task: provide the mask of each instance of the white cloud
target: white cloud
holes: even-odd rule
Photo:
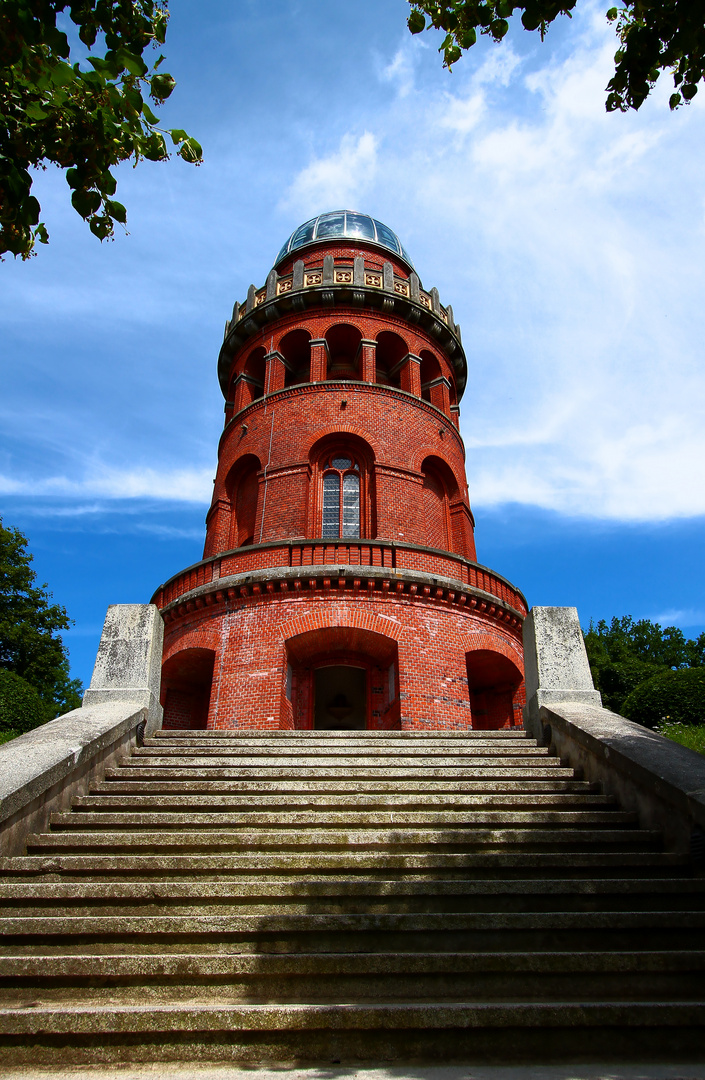
[[[0,475],[0,493],[7,495],[53,496],[77,498],[98,497],[105,500],[118,499],[148,499],[209,504],[212,488],[212,469],[187,469],[162,471],[150,468],[112,469],[107,468],[97,468],[82,478],[78,479],[62,476],[20,480]],[[99,507],[78,505],[73,509],[64,506],[58,513],[66,515],[100,512]]]
[[[705,623],[705,610],[683,609],[669,609],[647,617],[652,621],[658,623],[663,626],[676,626],[680,627],[701,626]]]
[[[433,95],[419,88],[381,113],[368,135],[376,147],[376,183],[370,190],[373,212],[399,231],[422,273],[433,272],[443,300],[451,302],[462,326],[471,369],[462,413],[471,499],[476,506],[518,501],[565,513],[629,521],[705,515],[705,374],[701,345],[705,332],[702,253],[705,110],[699,101],[673,116],[668,110],[664,85],[638,114],[606,114],[603,102],[614,56],[614,30],[589,11],[575,18],[571,36],[558,58],[540,49],[521,58],[509,50],[491,50],[476,69],[469,55],[455,67],[451,91],[435,82]],[[293,187],[310,181],[312,169],[336,171],[341,152],[302,170]]]
[[[297,176],[284,197],[282,206],[308,216],[326,210],[341,208],[358,208],[362,198],[372,185],[377,171],[377,138],[367,130],[357,138],[349,134],[342,138],[338,150],[326,157],[318,158],[305,167]]]

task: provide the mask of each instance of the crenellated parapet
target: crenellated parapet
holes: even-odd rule
[[[455,374],[458,398],[462,396],[467,380],[467,363],[461,340],[460,328],[454,321],[452,306],[442,306],[437,288],[425,291],[415,270],[404,276],[388,261],[371,260],[363,255],[352,257],[325,254],[321,266],[307,265],[303,259],[296,260],[291,271],[280,276],[275,268],[271,270],[264,286],[258,289],[251,284],[245,302],[235,302],[231,318],[226,324],[223,344],[218,361],[218,374],[223,394],[227,395],[232,360],[238,350],[275,320],[313,308],[365,308],[394,316],[426,332],[446,356]]]

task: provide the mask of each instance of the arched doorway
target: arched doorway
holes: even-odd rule
[[[182,650],[165,661],[162,668],[161,700],[164,710],[163,729],[205,729],[207,724],[215,654],[211,649],[195,648]]]
[[[327,730],[398,729],[400,725],[398,650],[396,641],[381,634],[356,627],[338,627],[316,629],[290,638],[285,643],[287,669],[285,712],[294,728]]]
[[[522,674],[512,660],[500,653],[489,650],[475,650],[466,654],[466,658],[472,723],[474,729],[489,730],[521,726],[521,714],[518,693],[522,683]]]

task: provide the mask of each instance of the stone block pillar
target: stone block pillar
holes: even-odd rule
[[[399,368],[400,388],[405,391],[412,394],[417,397],[421,398],[421,384],[420,375],[421,361],[418,356],[409,353],[401,360]]]
[[[360,378],[362,382],[373,383],[377,382],[376,371],[376,341],[363,339],[360,344],[360,354],[359,358],[360,372]]]
[[[446,416],[450,417],[450,383],[443,375],[428,384],[429,399],[431,403],[442,411]]]
[[[235,380],[234,389],[234,397],[233,414],[236,414],[245,408],[255,400],[258,395],[256,382],[246,375],[242,374]]]
[[[538,716],[538,710],[543,705],[550,706],[559,702],[575,702],[601,707],[601,696],[594,686],[576,607],[533,607],[524,622],[523,632],[527,710],[531,718]]]
[[[326,381],[329,355],[326,339],[321,339],[311,339],[310,345],[311,349],[310,374],[310,380],[312,383]]]
[[[108,607],[90,686],[84,693],[83,706],[112,702],[130,702],[147,709],[147,736],[162,725],[163,710],[159,702],[164,628],[163,620],[155,604],[122,604]]]
[[[269,353],[265,357],[265,393],[268,394],[284,389],[285,385],[286,371],[286,365],[282,354],[275,350]]]

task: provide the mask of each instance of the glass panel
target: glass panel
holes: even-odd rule
[[[400,244],[401,250],[402,255],[409,265],[413,267],[414,265],[404,246]]]
[[[336,473],[327,473],[323,479],[323,504],[322,537],[340,537],[340,476]]]
[[[343,470],[350,468],[352,464],[351,459],[345,456],[335,456],[331,462],[331,467]]]
[[[371,217],[365,215],[348,212],[346,215],[346,235],[350,237],[359,237],[375,241],[375,236],[374,228]]]
[[[311,241],[313,237],[314,227],[317,219],[312,219],[299,227],[293,235],[291,239],[291,249],[298,248]]]
[[[281,249],[275,261],[276,266],[284,257],[288,253],[289,241],[287,241]]]
[[[331,236],[342,236],[344,233],[344,213],[333,213],[321,215],[318,220],[318,225],[316,233],[316,239],[322,239]]]
[[[346,473],[343,478],[343,537],[360,537],[360,519],[359,476],[353,473]]]
[[[393,251],[399,253],[399,243],[394,233],[386,226],[374,218],[377,231],[377,237],[379,242]]]

